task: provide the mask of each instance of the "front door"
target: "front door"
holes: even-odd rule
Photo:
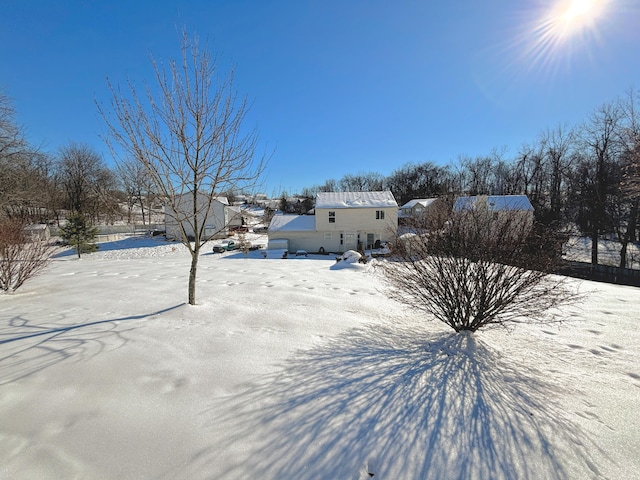
[[[354,232],[345,232],[344,236],[345,240],[345,244],[344,246],[345,250],[355,250],[356,248],[356,233]]]
[[[367,249],[373,249],[374,243],[375,242],[374,238],[374,234],[370,233],[368,233],[367,236]]]

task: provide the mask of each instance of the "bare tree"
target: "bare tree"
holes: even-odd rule
[[[25,221],[35,220],[40,221],[46,206],[47,175],[48,157],[38,152],[28,144],[23,135],[23,128],[15,121],[15,112],[10,98],[0,91],[0,208],[6,216],[21,218]]]
[[[579,226],[590,235],[592,243],[591,250],[591,264],[598,265],[598,242],[601,234],[612,230],[611,218],[608,214],[612,203],[615,202],[616,174],[622,148],[619,135],[623,116],[620,107],[614,104],[605,104],[595,110],[587,122],[582,125],[578,131],[578,142],[580,159],[574,172],[575,178],[572,192],[575,200],[580,204]]]
[[[90,146],[73,142],[60,149],[58,164],[58,174],[60,182],[66,194],[67,202],[67,208],[73,212],[91,215],[94,221],[98,221],[101,214],[106,215],[108,219],[113,216],[118,207],[114,202],[113,195],[116,189],[115,176],[108,168],[100,155]]]
[[[155,199],[153,184],[144,166],[139,162],[134,159],[127,159],[118,162],[117,168],[118,176],[125,194],[128,211],[128,219],[129,223],[136,223],[133,214],[133,210],[136,205],[140,208],[141,218],[143,225],[151,224],[151,220],[152,206]]]
[[[406,164],[396,170],[387,178],[385,183],[386,187],[392,191],[401,206],[412,199],[429,198],[445,194],[450,191],[452,182],[449,170],[445,167],[438,166],[430,162],[425,162],[420,164]]]
[[[448,325],[458,332],[465,330],[474,331],[490,325],[508,326],[515,323],[532,321],[549,322],[557,319],[555,308],[575,297],[561,278],[549,274],[559,253],[548,236],[538,234],[529,220],[508,213],[496,215],[481,209],[453,212],[442,228],[434,229],[432,224],[415,224],[412,233],[397,238],[390,258],[376,264],[390,285],[390,296]]]
[[[566,185],[567,180],[573,159],[572,153],[572,149],[575,142],[573,131],[558,125],[554,130],[546,130],[540,137],[540,142],[545,159],[544,172],[544,191],[547,192],[548,198],[540,207],[548,223],[559,222],[561,218],[561,213],[564,206],[563,189]]]
[[[334,179],[327,179],[324,184],[317,187],[317,192],[334,192],[339,191],[338,184],[338,182]]]
[[[638,92],[632,89],[627,92],[626,96],[621,99],[620,104],[623,114],[623,124],[620,135],[623,148],[620,169],[620,178],[618,188],[619,200],[616,206],[615,213],[621,214],[614,218],[614,229],[621,246],[619,267],[624,269],[627,265],[627,254],[628,244],[636,238],[640,213],[640,104],[638,98]]]
[[[204,229],[214,201],[224,190],[248,191],[256,184],[264,167],[264,157],[257,162],[253,160],[259,137],[255,130],[246,131],[243,127],[249,108],[246,98],[239,98],[234,86],[233,70],[225,77],[207,49],[200,50],[196,39],[190,40],[183,31],[181,46],[182,55],[179,61],[170,61],[166,67],[152,58],[158,90],[156,95],[148,85],[141,96],[132,81],[128,81],[128,97],[109,81],[112,96],[109,109],[98,107],[107,125],[109,134],[108,141],[116,157],[136,159],[146,170],[158,194],[165,199],[167,210],[177,223],[183,244],[187,247],[191,255],[188,291],[189,304],[196,304],[196,279],[198,260],[202,246],[209,240]]]
[[[0,290],[5,292],[14,291],[21,287],[26,281],[35,276],[48,266],[50,260],[51,248],[46,241],[36,238],[30,238],[25,229],[25,225],[20,219],[2,218],[0,222]]]
[[[383,190],[384,177],[380,174],[376,172],[360,172],[355,174],[346,174],[338,182],[340,190],[346,192],[363,191],[379,191]]]
[[[24,138],[22,130],[15,120],[15,111],[11,99],[0,90],[0,159],[6,159],[13,155],[23,152],[27,147],[27,143]]]

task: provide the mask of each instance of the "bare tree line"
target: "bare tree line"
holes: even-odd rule
[[[86,216],[94,223],[111,223],[125,219],[132,220],[131,213],[135,205],[143,208],[143,223],[149,223],[149,203],[153,201],[155,194],[146,177],[130,170],[124,164],[114,170],[109,168],[105,160],[95,149],[88,145],[71,142],[52,153],[46,153],[28,143],[24,136],[22,127],[17,124],[11,99],[6,95],[0,93],[0,217],[18,219],[24,223],[58,223],[66,213],[80,213]]]

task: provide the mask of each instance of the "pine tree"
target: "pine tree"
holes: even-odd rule
[[[94,243],[98,232],[97,228],[91,225],[83,215],[79,213],[74,213],[67,218],[67,222],[61,229],[61,235],[64,241],[75,248],[79,259],[82,253],[91,253],[97,250],[98,246]]]

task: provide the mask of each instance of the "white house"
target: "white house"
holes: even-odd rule
[[[534,209],[526,195],[494,195],[490,196],[482,195],[480,196],[462,196],[457,198],[454,205],[454,211],[461,211],[481,208],[485,208],[490,212],[506,211],[517,212],[528,212],[533,216]]]
[[[438,204],[442,203],[441,198],[429,198],[427,199],[415,199],[411,200],[399,208],[399,212],[398,217],[401,223],[406,223],[413,219],[421,219],[431,211],[437,208]]]
[[[343,252],[348,250],[367,249],[373,248],[385,241],[390,241],[396,234],[398,218],[398,206],[390,190],[379,192],[322,192],[317,194],[315,204],[315,215],[277,215],[273,217],[268,232],[269,239],[287,239],[290,251],[304,250],[312,252]]]
[[[503,216],[507,215],[519,219],[529,226],[533,225],[534,215],[534,209],[526,195],[502,195],[484,196],[468,196],[458,197],[455,202],[453,209],[458,212],[471,211],[485,211],[491,215]]]
[[[228,227],[233,224],[241,223],[240,216],[240,210],[231,208],[226,197],[217,197],[212,200],[207,213],[207,206],[209,199],[208,195],[199,193],[196,210],[197,226],[205,225],[201,235],[206,239],[215,238],[222,238],[228,235]],[[179,222],[183,225],[187,235],[191,238],[195,238],[193,198],[192,194],[184,194],[178,198],[178,218],[169,207],[165,205],[165,223],[166,239],[171,240],[181,240],[181,235],[179,227]]]

